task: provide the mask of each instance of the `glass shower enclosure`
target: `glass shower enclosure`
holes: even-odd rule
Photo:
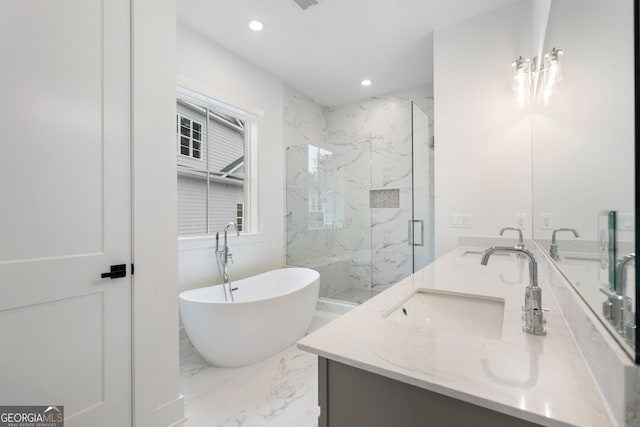
[[[433,139],[430,134],[429,117],[416,105],[412,105],[412,132],[409,140],[394,146],[385,145],[384,138],[366,133],[345,135],[330,135],[323,141],[306,142],[286,147],[286,265],[310,267],[321,274],[320,297],[355,304],[361,303],[430,263],[433,259]]]

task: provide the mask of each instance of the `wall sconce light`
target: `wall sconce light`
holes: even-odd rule
[[[558,83],[563,79],[561,65],[561,59],[564,51],[553,48],[549,53],[545,54],[539,70],[537,68],[537,56],[531,60],[521,56],[512,63],[513,75],[513,93],[515,104],[521,109],[530,104],[532,99],[536,94],[541,92],[544,105],[550,104],[552,96],[558,91]]]
[[[514,100],[517,106],[522,109],[524,106],[529,104],[531,99],[532,74],[531,70],[532,70],[530,59],[521,56],[512,63],[513,73],[513,92]]]
[[[551,101],[551,97],[558,91],[558,84],[563,78],[562,74],[561,59],[563,55],[563,50],[558,50],[554,47],[551,52],[544,55],[544,62],[541,69],[542,75],[541,83],[542,87],[542,96],[544,105],[548,105]]]

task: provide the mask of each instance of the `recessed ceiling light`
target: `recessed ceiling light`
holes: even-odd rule
[[[372,83],[372,81],[368,79],[365,79],[361,81],[361,85],[364,86],[370,86]]]
[[[263,30],[264,26],[262,22],[257,20],[251,20],[248,25],[250,29],[257,32]]]

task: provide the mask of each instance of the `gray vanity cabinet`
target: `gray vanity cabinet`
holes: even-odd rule
[[[530,427],[539,425],[452,398],[405,383],[375,374],[328,359],[319,356],[318,361],[319,387],[319,403],[321,410],[318,427],[424,427],[429,426],[446,427],[481,426],[504,427]]]

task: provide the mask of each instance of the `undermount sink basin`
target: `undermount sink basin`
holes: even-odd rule
[[[472,335],[489,338],[500,338],[502,331],[504,308],[504,300],[499,298],[437,290],[421,289],[413,292],[403,301],[383,315],[388,319],[402,324],[413,329],[438,329],[466,335]]]

